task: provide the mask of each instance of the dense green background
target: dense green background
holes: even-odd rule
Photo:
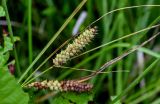
[[[98,103],[106,103],[111,101],[111,97],[113,98],[122,93],[137,77],[141,75],[146,68],[156,59],[160,58],[160,47],[160,42],[158,37],[143,48],[140,51],[132,53],[132,54],[113,65],[105,70],[129,70],[129,73],[125,72],[112,73],[106,74],[100,74],[90,80],[94,87],[90,94],[82,96],[89,102]],[[160,7],[141,7],[139,8],[129,9],[121,11],[115,12],[103,18],[99,21],[93,25],[98,26],[98,33],[92,43],[85,48],[82,52],[98,46],[124,36],[128,34],[145,28],[151,25],[155,25],[159,23],[160,17]],[[34,59],[40,52],[65,21],[71,14],[81,1],[79,0],[33,0],[32,3],[32,46],[33,51],[32,51],[31,55]],[[72,36],[72,31],[80,13],[83,11],[87,11],[87,17],[85,21],[81,26],[80,31],[86,27],[92,22],[104,14],[114,9],[129,6],[151,4],[160,4],[160,0],[88,0],[87,2],[70,22],[68,25],[50,47],[42,57],[41,57],[33,68],[33,70],[39,66],[43,60],[47,58],[50,54],[64,42]],[[159,31],[158,28],[146,32],[143,32],[135,36],[124,39],[95,51],[91,52],[72,60],[63,66],[82,68],[85,68],[91,70],[95,70],[101,67],[105,62],[110,60],[120,55],[132,46],[139,44],[146,40]],[[30,64],[28,51],[31,46],[28,46],[28,11],[28,7],[29,3],[28,0],[8,0],[7,4],[10,18],[13,23],[12,27],[14,35],[20,37],[21,41],[16,43],[16,47],[21,71],[20,75],[15,73],[17,80],[27,68]],[[160,91],[159,83],[160,83],[159,77],[160,73],[159,68],[160,63],[159,62],[152,67],[153,70],[148,73],[142,80],[127,93],[123,97],[122,102],[138,103],[141,102],[145,104],[149,104],[148,102],[156,104],[160,103],[160,100],[158,96]],[[46,79],[58,79],[63,80],[79,78],[83,76],[90,74],[84,71],[74,71],[70,69],[56,68],[49,71],[37,79],[41,80]],[[33,100],[37,99],[37,97],[45,95],[48,91],[42,91],[36,92],[30,91],[31,99]],[[59,101],[64,100],[70,100],[65,97],[59,98],[61,97],[52,97],[48,100],[45,100],[45,104],[51,104],[59,99]],[[41,72],[53,65],[52,64],[52,58],[38,71]],[[12,54],[10,61],[14,59],[14,55]],[[60,96],[66,96],[64,93]],[[0,19],[5,21],[5,18]],[[92,100],[90,97],[87,96],[92,96]]]

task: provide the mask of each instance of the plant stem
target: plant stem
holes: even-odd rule
[[[20,76],[21,72],[20,69],[19,60],[18,62],[18,57],[15,45],[14,44],[13,32],[12,29],[9,15],[8,10],[6,3],[6,0],[2,0],[2,4],[4,8],[6,14],[6,18],[8,26],[8,28],[11,40],[13,44],[13,49],[16,63],[16,72],[17,76]]]
[[[33,63],[32,62],[33,57],[31,56],[33,56],[32,51],[32,0],[28,0],[28,46],[29,52],[28,50],[29,54],[29,64]]]
[[[66,44],[73,38],[71,38],[66,41],[60,46],[52,53],[38,66],[28,77],[26,80],[25,78],[25,80],[22,84],[22,85],[26,83],[36,72],[37,71],[49,60],[52,56]]]
[[[71,20],[81,8],[86,2],[88,0],[83,0],[77,7],[65,22],[61,27],[55,34],[43,49],[34,60],[32,63],[26,70],[23,74],[18,81],[18,83],[20,83],[26,75],[31,69],[33,66],[39,59],[49,47],[58,36],[64,29],[68,24]]]

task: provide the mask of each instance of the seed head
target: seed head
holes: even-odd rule
[[[87,44],[89,44],[94,37],[97,31],[97,27],[95,25],[95,27],[88,29],[87,29],[82,33],[74,40],[72,44],[69,44],[65,50],[63,50],[58,54],[56,56],[53,60],[54,65],[59,66],[65,63],[72,57],[79,53]]]
[[[50,81],[44,80],[46,81],[38,82],[34,82],[27,85],[26,87],[30,88],[34,87],[40,90],[43,89],[47,89],[59,91],[67,91],[82,92],[86,92],[91,90],[93,86],[91,84],[85,83],[81,83],[75,80],[62,81],[60,82],[56,80],[55,81],[51,80]]]
[[[69,80],[67,81],[63,81],[61,82],[61,86],[64,92],[65,91],[69,91],[82,92],[86,92],[91,90],[93,86],[91,84],[85,83],[81,83],[77,81],[73,80]]]

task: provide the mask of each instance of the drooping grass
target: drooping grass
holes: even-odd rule
[[[129,37],[133,35],[135,35],[141,32],[148,30],[152,28],[154,28],[160,25],[154,25],[156,26],[152,26],[141,30],[127,35],[112,41],[104,44],[95,48],[94,48],[79,55],[72,58],[72,59],[77,58],[77,57],[87,53],[95,50],[102,47],[107,46],[113,43],[118,41]],[[49,58],[48,56],[46,60],[44,60],[44,62],[30,75],[25,81],[22,85],[31,81],[28,81],[37,70],[49,59],[50,59],[53,54],[55,54],[55,52],[53,52],[54,53],[49,56]],[[115,47],[117,45],[115,44],[116,45],[110,46],[108,47],[107,50],[111,48],[111,49]],[[106,52],[106,51],[105,47],[104,50],[99,52],[101,54],[96,53],[99,55],[103,54],[102,53],[102,52]],[[118,45],[117,48],[119,46],[120,48],[121,44],[122,43],[117,44]],[[86,61],[82,61],[82,63],[88,63]],[[71,73],[73,70],[70,70],[70,71],[67,75]],[[45,70],[45,71],[41,73],[44,73],[48,71]],[[60,79],[64,78],[65,75],[66,77],[65,73],[64,76],[61,78]],[[93,57],[91,56],[86,59],[87,60],[91,57]],[[57,49],[59,50],[59,49],[61,46]],[[148,52],[146,53],[150,53],[152,52]],[[65,43],[62,45],[63,46]],[[125,44],[124,47],[126,46]],[[155,55],[154,52],[153,54]],[[53,68],[48,68],[51,69]],[[94,56],[96,55],[92,55]],[[123,47],[123,44],[122,45]]]
[[[121,82],[120,84],[122,84]],[[122,36],[122,38],[123,38],[123,37]],[[120,43],[121,43],[121,42],[120,41]],[[119,81],[118,82],[119,84]],[[120,93],[120,92],[119,91],[119,93]]]
[[[104,79],[99,79],[102,81]],[[121,82],[120,84],[122,84]],[[118,82],[119,84],[119,81]],[[97,88],[98,90],[98,87]],[[119,93],[120,93],[120,92],[119,91]]]

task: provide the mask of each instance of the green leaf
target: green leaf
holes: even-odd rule
[[[4,65],[6,64],[8,60],[10,55],[9,56],[9,51],[13,49],[13,45],[10,38],[4,35],[3,37],[4,39],[4,47],[0,46],[0,67],[6,66]]]
[[[16,36],[13,37],[14,42],[20,41],[20,37]]]
[[[3,68],[0,68],[0,77],[1,75],[0,82],[0,104],[28,104],[29,99],[28,94],[24,93],[20,85],[18,85],[18,84],[13,76],[9,73],[8,69],[6,69],[7,67]]]
[[[113,101],[117,96],[111,96],[111,100]],[[116,103],[113,104],[122,104],[119,99]]]
[[[49,16],[53,15],[54,11],[55,13],[55,8],[53,7],[49,7],[45,9],[44,9],[42,13],[44,14],[42,15]]]
[[[7,54],[0,54],[0,67],[3,67],[7,62],[9,58],[9,52],[5,53]]]
[[[3,36],[4,40],[4,46],[2,46],[4,47],[0,46],[0,67],[6,66],[4,65],[6,64],[8,60],[10,55],[9,54],[9,50],[10,52],[13,48],[13,44],[10,37],[8,37],[5,35]],[[18,37],[14,37],[14,42],[18,41],[21,39]]]
[[[3,37],[4,39],[4,47],[0,46],[0,54],[3,54],[13,49],[13,44],[10,37],[4,35]],[[20,38],[15,36],[14,36],[13,40],[14,38],[14,42],[19,41],[20,41]]]
[[[3,53],[5,53],[13,49],[13,43],[11,42],[11,38],[10,37],[4,36],[4,48]]]
[[[53,104],[71,104],[69,103],[78,104],[88,104],[88,102],[93,100],[93,96],[89,93],[82,93],[68,92],[65,92],[57,94],[53,100]]]
[[[0,6],[0,17],[1,17],[5,16],[5,12],[2,6]]]
[[[137,50],[139,50],[154,57],[159,58],[160,58],[160,54],[153,51],[149,49],[142,47]]]

